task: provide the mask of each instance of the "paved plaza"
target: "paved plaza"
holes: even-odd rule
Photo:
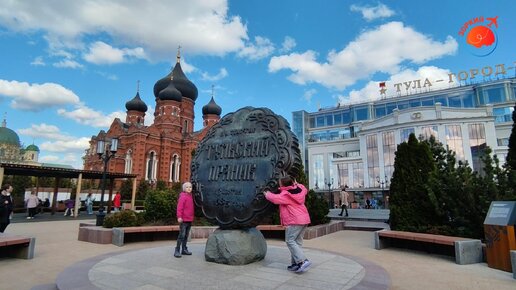
[[[516,282],[511,273],[489,268],[485,263],[466,265],[456,265],[452,258],[403,249],[389,248],[381,250],[373,249],[373,232],[345,230],[311,240],[305,240],[306,255],[314,262],[312,268],[304,274],[297,274],[286,271],[286,267],[289,262],[289,253],[282,240],[268,240],[268,251],[265,260],[250,265],[232,266],[204,262],[204,240],[193,240],[190,244],[193,255],[177,259],[172,256],[173,241],[161,241],[129,243],[122,247],[77,241],[79,223],[85,221],[80,219],[47,216],[49,217],[22,222],[21,217],[7,228],[8,233],[36,236],[35,257],[31,260],[0,258],[0,274],[11,279],[2,279],[0,289],[57,289],[56,284],[62,289],[469,289],[514,289]],[[368,212],[349,212],[358,219],[348,221],[357,225],[361,223],[384,224],[381,219],[376,222],[363,217]],[[371,212],[370,216],[383,214],[380,212]]]

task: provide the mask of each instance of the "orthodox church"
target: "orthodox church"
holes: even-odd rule
[[[32,165],[37,166],[41,166],[42,164],[38,162],[39,155],[40,151],[37,145],[31,144],[25,148],[21,145],[19,137],[16,132],[6,127],[6,119],[5,117],[1,124],[0,131],[0,163],[10,163]]]
[[[148,107],[141,99],[138,90],[134,98],[128,101],[125,105],[127,113],[125,122],[116,117],[107,131],[102,130],[95,136],[91,136],[90,147],[86,151],[84,158],[84,169],[102,171],[104,162],[97,155],[97,144],[99,140],[109,144],[113,138],[118,139],[118,148],[115,154],[108,162],[107,171],[114,172],[136,174],[138,181],[144,180],[152,184],[159,180],[167,182],[169,185],[175,182],[184,182],[190,179],[190,166],[193,155],[198,144],[206,134],[210,128],[220,120],[221,112],[221,107],[217,105],[212,97],[208,104],[202,107],[203,121],[203,129],[194,132],[194,108],[198,93],[198,89],[185,75],[181,67],[179,52],[176,64],[169,74],[156,82],[153,90],[155,101],[154,122],[149,126],[144,125],[146,114]]]

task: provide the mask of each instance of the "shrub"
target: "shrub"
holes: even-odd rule
[[[155,223],[160,222],[166,224],[173,224],[176,218],[176,211],[178,195],[176,192],[163,191],[159,190],[152,190],[147,193],[144,204],[145,211],[144,212],[144,216],[146,221],[151,223]]]
[[[103,227],[108,228],[119,227],[140,226],[144,223],[144,219],[142,214],[131,210],[126,210],[114,213],[109,215],[105,217]]]
[[[311,221],[311,225],[316,225],[328,223],[330,219],[327,217],[328,211],[328,205],[326,201],[322,197],[317,195],[314,190],[309,190],[308,194],[307,194],[305,203],[309,213]]]

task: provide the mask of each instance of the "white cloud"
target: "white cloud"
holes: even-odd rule
[[[35,58],[30,64],[34,66],[44,66],[46,65],[41,56],[39,56]]]
[[[303,53],[294,53],[286,55],[272,57],[269,63],[269,72],[276,72],[283,69],[288,69],[294,72],[288,78],[294,83],[302,85],[314,82],[329,88],[343,89],[359,80],[367,78],[376,72],[380,72],[393,74],[399,71],[402,64],[407,62],[416,64],[420,64],[446,55],[450,55],[456,52],[458,48],[458,42],[450,36],[443,42],[436,41],[416,31],[410,27],[406,27],[400,22],[390,22],[374,29],[363,33],[339,52],[332,51],[327,55],[326,62],[320,63],[316,60],[317,54],[310,50]]]
[[[237,55],[240,57],[249,59],[250,60],[257,60],[265,58],[272,54],[274,50],[274,44],[268,39],[264,37],[256,36],[255,39],[255,43],[247,43],[245,47],[240,50]]]
[[[367,6],[352,5],[350,8],[351,11],[356,12],[360,12],[365,20],[367,21],[371,21],[380,18],[387,18],[392,16],[396,13],[384,4],[380,3],[378,5],[373,7]]]
[[[318,91],[314,89],[310,89],[306,91],[305,91],[303,95],[303,98],[309,103],[311,102],[312,98],[317,92]]]
[[[206,72],[203,72],[201,76],[202,80],[206,81],[210,81],[213,82],[218,81],[228,76],[228,73],[226,69],[225,68],[222,68],[218,71],[220,72],[216,75],[210,75]]]
[[[68,104],[79,104],[79,97],[70,90],[58,84],[53,83],[35,84],[31,84],[24,82],[0,80],[0,95],[3,95],[12,98],[11,105],[14,108],[22,110],[35,111],[39,111],[52,106],[56,106]]]
[[[40,138],[45,139],[65,141],[75,139],[74,137],[61,133],[59,128],[56,126],[43,123],[41,124],[31,124],[30,128],[21,129],[17,130],[20,134],[32,137],[33,138]]]
[[[132,59],[145,59],[146,57],[145,53],[143,48],[139,47],[132,49],[126,48],[118,49],[120,48],[115,48],[110,45],[100,41],[90,44],[89,51],[85,54],[83,58],[87,61],[98,65],[103,64],[114,64],[126,62]]]
[[[102,76],[107,79],[112,80],[118,80],[118,76],[114,74],[109,73],[101,71],[96,71],[96,73]]]
[[[72,111],[67,111],[64,109],[58,109],[57,114],[67,118],[73,120],[78,123],[95,127],[99,127],[104,128],[110,126],[115,118],[118,118],[125,122],[126,113],[121,111],[116,111],[111,113],[107,115],[99,111],[94,110],[82,104],[76,106],[76,109]]]
[[[403,83],[413,82],[415,80],[420,80],[420,84],[421,88],[414,90],[413,88],[408,92],[419,92],[429,90],[448,88],[450,84],[447,80],[449,79],[448,75],[450,71],[446,69],[439,68],[434,66],[422,66],[417,71],[410,69],[406,69],[390,76],[387,80],[380,80],[386,82],[386,97],[393,97],[398,94],[394,85],[402,82],[401,91],[402,94],[407,94],[406,87]],[[339,96],[340,102],[341,104],[350,102],[353,103],[378,99],[381,97],[379,85],[379,81],[369,81],[362,89],[354,90],[349,93],[349,97]],[[425,79],[429,80],[432,86],[423,87]],[[446,80],[441,82],[436,82],[436,80]],[[411,83],[411,87],[413,87],[413,83]]]
[[[53,155],[44,155],[39,157],[38,161],[42,163],[54,163],[60,160],[60,157]]]
[[[83,65],[73,60],[69,59],[64,59],[60,61],[53,64],[54,67],[63,68],[70,68],[74,69],[79,68],[83,68]]]
[[[281,53],[285,53],[289,52],[294,48],[295,48],[297,44],[294,38],[290,37],[291,36],[286,36],[282,44],[282,48],[280,50]]]
[[[71,140],[63,141],[56,141],[50,142],[52,141],[43,142],[40,146],[40,150],[48,152],[61,153],[66,152],[71,153],[69,152],[84,153],[85,149],[89,148],[89,144],[90,138],[84,137],[76,138]]]
[[[41,6],[29,1],[4,1],[0,10],[0,25],[12,31],[29,33],[43,31],[51,52],[63,48],[84,49],[84,43],[90,36],[97,35],[106,36],[119,46],[132,47],[140,47],[153,59],[170,59],[172,53],[171,49],[180,45],[190,54],[201,54],[222,55],[239,50],[244,47],[244,41],[248,39],[247,30],[240,17],[228,15],[228,0],[192,0],[188,1],[176,0],[135,1],[117,0],[106,1],[90,0],[76,1],[57,0],[44,2],[44,14]]]

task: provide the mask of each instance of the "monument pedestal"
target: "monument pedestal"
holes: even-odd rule
[[[205,249],[205,261],[212,262],[223,264],[236,265],[243,265],[262,260],[265,258],[267,250],[267,245],[264,237],[262,233],[254,227],[250,228],[244,229],[218,229],[212,234],[208,238]]]

